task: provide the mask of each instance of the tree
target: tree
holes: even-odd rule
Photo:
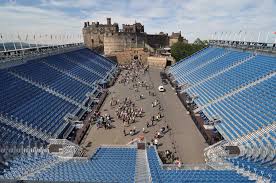
[[[177,42],[171,46],[171,53],[175,60],[178,61],[193,54],[194,53],[204,48],[207,45],[201,44],[190,44],[181,42]]]

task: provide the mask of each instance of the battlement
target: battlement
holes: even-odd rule
[[[101,28],[110,27],[114,27],[118,28],[116,29],[119,30],[118,27],[118,23],[115,23],[111,24],[111,18],[107,18],[107,23],[105,24],[101,24],[97,21],[98,22],[91,22],[91,25],[89,21],[84,22],[84,28],[83,26],[84,30],[86,28]]]
[[[145,48],[145,43],[153,49],[158,49],[162,47],[166,47],[170,46],[176,42],[185,40],[181,37],[181,32],[172,33],[172,35],[168,35],[167,33],[161,32],[159,34],[155,34],[151,35],[144,32],[144,25],[136,21],[134,24],[122,24],[122,29],[120,30],[117,22],[112,24],[111,18],[106,18],[106,24],[101,24],[98,22],[92,22],[92,24],[89,22],[84,22],[83,33],[84,42],[87,47],[92,49],[99,48],[104,51],[105,54],[109,54],[112,52],[116,52],[124,50],[127,48]]]

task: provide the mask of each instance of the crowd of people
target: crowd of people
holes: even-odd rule
[[[161,145],[160,139],[166,135],[166,133],[170,131],[170,127],[166,121],[162,106],[160,100],[154,91],[153,84],[150,80],[144,79],[148,71],[148,66],[145,67],[140,61],[135,61],[128,65],[120,66],[123,71],[118,79],[118,83],[127,88],[134,91],[134,96],[126,96],[122,97],[116,96],[115,97],[113,93],[109,104],[111,109],[115,115],[114,120],[118,121],[123,126],[122,131],[124,136],[132,136],[134,140],[134,138],[138,136],[147,136],[147,140],[153,145],[157,148]],[[103,127],[106,129],[112,128],[112,119],[110,114],[106,114],[102,115],[97,111],[94,116],[96,123],[98,128]],[[139,100],[145,100],[150,101],[152,110],[151,111],[145,111],[143,107],[139,106]],[[156,130],[157,126],[159,126],[160,130]],[[145,116],[150,116],[147,120]],[[140,129],[135,128],[140,125]],[[143,127],[139,124],[144,123]]]

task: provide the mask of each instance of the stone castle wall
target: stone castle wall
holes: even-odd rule
[[[104,39],[104,53],[106,54],[110,54],[114,52],[124,51],[125,49],[130,48],[144,48],[145,38],[145,34],[141,33],[123,33],[119,32],[121,33],[110,34],[110,33],[105,34]]]
[[[134,59],[138,59],[142,62],[146,64],[147,64],[147,59],[149,55],[149,52],[144,51],[144,49],[142,48],[127,48],[122,51],[116,52],[111,53],[109,56],[117,59],[115,60],[120,64],[130,64]]]

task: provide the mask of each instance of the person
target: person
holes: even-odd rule
[[[166,127],[168,132],[170,129],[168,124]]]
[[[148,129],[149,127],[149,122],[146,122],[146,125]]]
[[[142,129],[143,133],[145,133],[145,128]]]
[[[166,150],[165,153],[167,159],[171,158],[171,154],[172,154],[170,150]]]
[[[133,130],[131,129],[129,133],[132,137],[134,134]]]
[[[161,138],[161,136],[160,132],[157,132],[157,138]]]
[[[156,118],[157,121],[159,121],[159,115],[157,115]]]
[[[176,166],[178,166],[178,168],[181,168],[181,163],[179,159],[177,158],[174,163],[175,163]]]
[[[154,140],[154,146],[155,144],[157,149],[158,146],[158,139],[156,137]]]
[[[162,127],[160,130],[161,133],[164,133],[165,131],[165,127]]]
[[[124,127],[123,132],[125,137],[126,136],[126,132]]]
[[[158,117],[161,118],[162,117],[160,112],[158,112]]]

